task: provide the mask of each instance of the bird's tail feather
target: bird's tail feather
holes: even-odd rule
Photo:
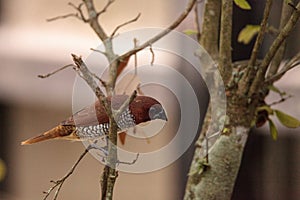
[[[43,141],[56,138],[66,137],[73,133],[74,130],[71,128],[67,126],[64,126],[60,125],[40,135],[33,137],[22,142],[21,141],[21,145],[27,145]]]

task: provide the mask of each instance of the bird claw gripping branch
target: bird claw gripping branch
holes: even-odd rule
[[[31,144],[39,142],[50,139],[84,140],[94,140],[102,137],[108,134],[109,128],[109,118],[105,111],[103,106],[98,100],[95,103],[79,111],[52,129],[42,134],[24,141],[20,144],[24,145]],[[147,96],[136,96],[131,102],[127,108],[115,119],[118,126],[118,133],[124,132],[129,128],[133,127],[141,123],[147,122],[152,120],[159,119],[167,121],[167,117],[165,112],[161,104],[155,99],[151,97]],[[107,99],[108,105],[111,105],[111,109],[118,110],[129,97],[126,95],[116,95],[112,97],[106,97]]]

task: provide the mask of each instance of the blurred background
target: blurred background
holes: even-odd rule
[[[51,22],[45,22],[49,18],[73,12],[72,8],[66,5],[70,1],[60,0],[47,1],[43,0],[16,1],[0,0],[0,144],[0,171],[5,165],[6,171],[0,183],[0,199],[9,200],[24,199],[22,200],[42,199],[42,192],[48,189],[51,185],[49,181],[61,178],[70,168],[84,149],[81,143],[58,141],[47,142],[30,146],[20,146],[21,141],[55,126],[59,122],[69,116],[72,112],[72,92],[75,75],[72,70],[66,70],[45,80],[38,79],[37,74],[45,74],[71,62],[71,52],[86,57],[90,54],[89,48],[99,46],[99,40],[88,25],[73,18]],[[283,127],[277,122],[279,129],[279,137],[277,141],[273,141],[269,135],[267,125],[262,128],[251,133],[234,193],[233,199],[297,199],[300,195],[300,136],[299,129],[293,130]],[[188,152],[172,165],[158,171],[144,174],[136,174],[120,173],[115,189],[115,199],[148,199],[167,200],[182,199],[187,172],[192,153],[192,146]],[[150,2],[145,0],[120,0],[115,2],[101,18],[101,22],[107,31],[111,32],[115,26],[134,17],[141,11],[142,15],[138,21],[125,27],[121,31],[132,30],[139,27],[167,27],[185,6],[186,1],[178,0],[154,0]],[[86,156],[70,179],[65,183],[60,194],[60,199],[98,199],[100,191],[99,181],[103,166],[91,156]],[[260,4],[253,8],[253,12],[243,12],[235,7],[233,46],[235,60],[246,59],[249,55],[249,50],[253,44],[241,45],[236,42],[238,33],[246,23],[259,23],[262,2],[251,0],[250,5]],[[287,75],[276,85],[294,97],[275,107],[300,119],[300,69],[295,69]],[[299,51],[299,25],[293,33],[287,53],[287,58]],[[281,1],[276,0],[273,7],[275,11],[271,18],[275,26],[278,25]],[[194,27],[194,19],[190,16],[178,29],[179,31]],[[267,101],[272,102],[279,99],[278,95],[271,95]],[[99,9],[107,2],[98,0],[96,4]],[[272,38],[268,36],[266,43],[270,42]],[[74,5],[80,2],[74,0]]]

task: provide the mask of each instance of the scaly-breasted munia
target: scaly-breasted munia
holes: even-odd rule
[[[98,100],[92,105],[87,107],[79,111],[52,129],[42,134],[24,141],[20,144],[24,145],[31,144],[50,139],[57,139],[80,140],[92,140],[107,135],[109,130],[109,118],[102,104]],[[126,131],[127,129],[135,126],[141,123],[157,119],[167,120],[166,114],[162,106],[158,101],[151,97],[147,96],[136,96],[131,102],[127,108],[119,115],[118,119],[115,119],[118,126],[118,133]],[[110,104],[112,108],[116,110],[121,107],[128,97],[127,95],[116,95],[112,97],[107,97],[108,106]]]

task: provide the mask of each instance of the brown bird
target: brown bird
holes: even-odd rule
[[[109,130],[109,118],[102,104],[98,100],[92,105],[87,107],[79,111],[52,129],[42,134],[24,141],[20,144],[24,145],[31,144],[39,142],[50,139],[84,140],[92,140],[107,135]],[[127,108],[119,115],[118,119],[115,119],[118,126],[118,133],[124,132],[129,128],[133,127],[141,123],[157,119],[167,120],[166,114],[162,106],[158,101],[151,97],[147,96],[136,96],[131,102]],[[121,107],[128,97],[127,95],[116,95],[112,97],[107,97],[108,106],[109,104],[115,111]]]

